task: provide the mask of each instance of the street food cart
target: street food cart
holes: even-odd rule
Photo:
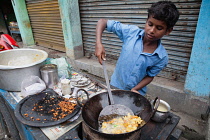
[[[9,131],[10,136],[17,139],[28,139],[32,140],[33,139],[37,140],[56,139],[60,140],[67,139],[78,140],[83,139],[87,139],[83,135],[82,131],[84,128],[83,126],[82,128],[83,120],[81,116],[81,111],[74,115],[74,117],[66,121],[56,125],[47,127],[37,127],[31,126],[24,124],[18,120],[14,114],[15,109],[18,103],[23,99],[18,92],[9,92],[4,90],[0,90],[0,102],[1,110],[5,110],[1,112],[1,120],[10,120],[7,123]],[[180,117],[172,113],[170,113],[169,117],[163,122],[155,122],[151,120],[143,127],[141,131],[141,135],[140,140],[150,140],[157,139],[161,140],[172,139],[178,139],[180,132],[178,135],[177,132],[176,127],[180,119]],[[76,88],[81,89],[81,88],[87,90],[90,95],[90,97],[100,93],[106,91],[106,87],[104,82],[95,79],[91,76],[80,73],[75,72],[77,75],[72,77],[72,89]]]

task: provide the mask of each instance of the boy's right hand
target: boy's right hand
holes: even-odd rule
[[[102,66],[102,61],[106,60],[105,59],[105,50],[102,44],[102,41],[101,40],[102,34],[106,27],[107,23],[108,20],[104,19],[100,19],[97,23],[96,30],[96,42],[95,51],[95,55],[98,59],[99,62]]]
[[[95,55],[98,59],[99,62],[102,66],[102,61],[106,60],[105,57],[106,56],[104,47],[103,46],[101,43],[96,43],[95,50]]]

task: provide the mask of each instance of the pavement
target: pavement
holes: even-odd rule
[[[173,107],[171,111],[171,112],[181,117],[181,119],[177,127],[178,130],[181,130],[181,135],[179,139],[180,140],[210,140],[210,117],[208,116],[207,115],[205,120],[201,119],[201,117],[195,117],[186,113],[188,111],[184,112],[177,111],[177,109],[173,110]],[[35,46],[24,47],[22,44],[22,42],[18,42],[21,47],[28,48],[32,48],[41,49],[47,52],[48,52],[49,58],[53,58],[66,57],[66,54],[67,53],[58,51],[43,47],[39,46]],[[101,80],[104,80],[102,77]]]

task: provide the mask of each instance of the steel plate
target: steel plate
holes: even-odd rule
[[[51,96],[54,97],[58,97],[58,95],[54,90],[50,89],[46,89],[46,90],[40,93],[33,95],[28,96],[21,100],[17,105],[15,109],[15,115],[18,120],[24,124],[31,126],[38,127],[43,127],[56,125],[64,122],[70,119],[76,115],[80,110],[81,107],[77,105],[76,104],[75,108],[72,113],[61,119],[56,120],[52,120],[53,115],[51,114],[42,114],[42,116],[39,112],[35,111],[32,111],[33,108],[35,103],[37,103],[47,96],[46,93]],[[23,115],[25,114],[28,114],[28,116]],[[36,120],[38,118],[41,120]],[[30,118],[33,117],[33,119]]]

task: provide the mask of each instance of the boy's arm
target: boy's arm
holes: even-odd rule
[[[98,57],[98,60],[100,64],[102,64],[102,60],[105,60],[105,50],[102,44],[102,39],[101,41],[103,31],[105,30],[107,24],[107,20],[105,19],[101,19],[97,22],[96,31],[96,39],[95,52],[95,56]]]
[[[145,78],[133,88],[131,90],[132,92],[136,92],[139,93],[138,90],[139,90],[150,83],[150,81],[151,83],[154,78],[154,77],[145,76],[147,77],[143,77]]]

